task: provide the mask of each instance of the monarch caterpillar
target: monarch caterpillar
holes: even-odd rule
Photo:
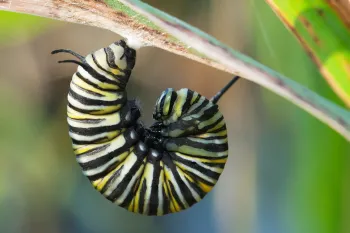
[[[79,60],[63,60],[58,63],[72,62],[79,65],[71,80],[68,97],[67,116],[69,131],[77,161],[80,165],[84,175],[88,177],[94,188],[111,201],[132,212],[148,215],[163,215],[180,211],[188,208],[199,201],[213,188],[224,168],[228,154],[228,149],[226,125],[223,116],[218,109],[217,101],[238,78],[234,78],[217,94],[210,101],[196,92],[185,88],[176,91],[170,87],[162,92],[155,105],[153,116],[155,123],[149,127],[145,127],[139,119],[141,115],[140,110],[135,100],[128,100],[125,88],[136,60],[136,51],[128,45],[123,39],[104,48],[98,50],[84,57],[71,50],[61,49],[52,51],[52,54],[61,53],[68,53],[74,56]]]

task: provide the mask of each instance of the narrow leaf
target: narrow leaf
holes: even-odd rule
[[[350,4],[349,0],[333,1],[322,0],[308,1],[280,0],[266,0],[273,10],[296,37],[303,46],[318,67],[321,73],[333,89],[349,108],[350,106]]]
[[[140,41],[145,45],[154,46],[181,55],[235,75],[239,75],[262,86],[287,99],[304,109],[334,129],[350,141],[350,112],[338,106],[297,83],[244,55],[235,51],[209,35],[165,13],[139,1],[133,0],[104,0],[48,0],[44,3],[36,0],[28,0],[24,1],[18,0],[3,0],[0,7],[7,10],[32,14],[77,23],[100,27],[110,30],[126,38]]]

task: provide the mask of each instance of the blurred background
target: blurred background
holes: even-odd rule
[[[66,109],[68,86],[76,67],[72,64],[57,64],[59,57],[49,55],[51,51],[58,48],[70,48],[84,55],[120,39],[116,34],[105,30],[30,16],[0,11],[0,223],[0,233],[115,233],[163,232],[172,233],[276,233],[350,233],[350,144],[328,127],[294,105],[271,92],[242,79],[223,97],[219,104],[227,123],[230,142],[230,155],[225,170],[215,188],[203,201],[189,209],[180,213],[162,217],[147,217],[134,214],[112,204],[91,187],[90,183],[82,174],[73,154],[66,121]],[[296,40],[284,27],[264,1],[222,0],[150,0],[145,1],[207,32],[233,48],[248,55],[293,79],[332,101],[344,106],[328,86]],[[195,90],[208,97],[212,96],[231,79],[230,75],[182,57],[154,48],[142,48],[138,53],[137,62],[128,86],[129,96],[141,99],[143,108],[143,121],[151,123],[151,114],[156,99],[165,88],[170,87],[177,89],[185,87]]]

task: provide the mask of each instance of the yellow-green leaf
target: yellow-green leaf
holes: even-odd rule
[[[302,1],[288,0],[266,0],[271,7],[284,23],[298,39],[304,47],[310,56],[317,65],[322,75],[337,94],[344,101],[346,105],[350,107],[350,2],[347,0],[336,1],[324,0]]]

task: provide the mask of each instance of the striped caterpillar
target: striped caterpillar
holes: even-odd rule
[[[238,78],[237,76],[223,88],[219,93],[209,100],[195,91],[184,88],[176,91],[171,88],[165,89],[156,102],[153,115],[155,121],[152,126],[146,127],[139,119],[141,115],[139,107],[134,100],[128,100],[125,89],[136,60],[136,51],[128,45],[123,39],[105,48],[100,49],[84,57],[71,50],[61,49],[53,51],[52,54],[61,53],[68,53],[79,59],[58,61],[61,63],[74,62],[78,67],[72,78],[68,95],[67,118],[70,136],[77,161],[95,189],[112,202],[132,212],[148,215],[155,215],[159,216],[181,211],[190,207],[201,200],[215,185],[224,168],[228,155],[228,141],[225,121],[216,104],[220,98]]]

